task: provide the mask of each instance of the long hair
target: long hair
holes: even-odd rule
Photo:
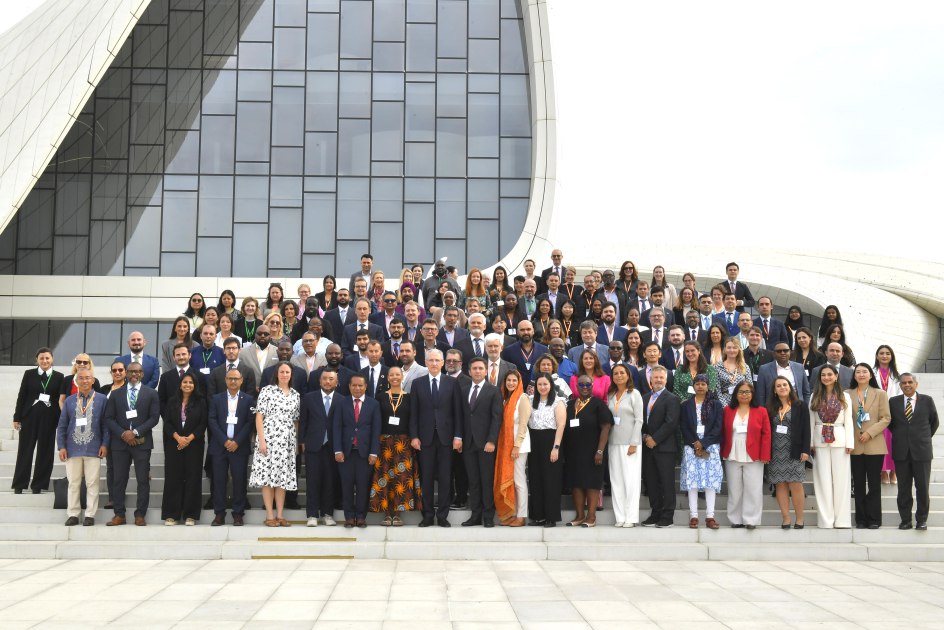
[[[744,359],[743,349],[741,348],[740,343],[733,339],[729,339],[725,342],[724,347],[725,351],[722,363],[727,359],[726,352],[728,345],[734,345],[737,349],[737,354],[735,361],[739,373],[743,375],[747,373],[747,365]]]
[[[579,356],[577,376],[580,376],[586,374],[594,379],[604,375],[599,358],[595,352],[585,349],[584,349]],[[590,355],[593,359],[594,364],[592,368],[592,373],[588,374],[586,372],[583,363],[584,355]]]
[[[204,296],[198,292],[192,294],[188,300],[187,307],[183,314],[188,317],[198,316],[202,318],[205,313],[206,306],[206,302]],[[203,300],[202,305],[198,311],[195,311],[192,306],[192,301],[195,296],[199,296]]]
[[[522,381],[520,373],[515,369],[510,369],[505,375],[501,385],[501,392],[503,401],[509,402],[513,394],[522,391]],[[518,384],[514,390],[508,390],[506,385],[509,375],[514,375],[518,380]]]
[[[842,409],[846,408],[845,398],[839,382],[839,370],[828,364],[824,364],[821,368],[815,383],[813,383],[813,390],[810,403],[810,408],[816,410],[821,406],[825,399],[826,395],[826,388],[822,383],[821,379],[823,371],[830,370],[835,374],[836,380],[833,385],[832,393],[839,399]]]
[[[546,380],[549,385],[549,391],[547,397],[546,406],[551,407],[555,399],[555,389],[553,380],[550,374],[546,373],[541,373],[535,380],[535,393],[533,397],[532,406],[535,410],[539,407],[541,397],[537,389],[537,383],[542,379]]]
[[[217,308],[220,313],[222,313],[226,310],[223,304],[223,297],[228,295],[232,300],[233,304],[232,308],[235,310],[237,307],[237,301],[234,292],[228,289],[224,289],[221,293],[218,301]]]
[[[618,364],[613,367],[611,373],[611,383],[608,391],[608,395],[612,395],[616,393],[618,388],[613,379],[612,376],[618,370],[626,371],[627,381],[626,388],[628,392],[633,391],[634,387],[633,380],[628,367],[623,364]]]
[[[756,398],[756,391],[752,383],[746,380],[740,382],[736,385],[728,406],[732,409],[737,409],[739,406],[738,398],[739,392],[743,387],[749,387],[752,393],[750,404],[750,408],[757,408],[758,404]]]
[[[868,386],[876,389],[880,389],[874,372],[871,366],[864,362],[860,362],[853,367],[853,374],[858,368],[862,367],[869,372],[869,377]],[[851,390],[857,389],[858,385],[854,378],[850,388]]]
[[[824,310],[818,333],[822,337],[827,337],[826,333],[830,325],[834,324],[838,324],[842,325],[842,316],[837,306],[833,305],[827,305]],[[834,310],[837,316],[835,320],[831,321],[827,319],[826,314],[830,310]]]
[[[688,340],[683,345],[683,360],[680,369],[683,373],[690,371],[690,363],[685,350],[690,346],[696,348],[699,354],[698,356],[696,368],[697,373],[703,373],[707,371],[708,364],[701,347],[698,343],[692,340]]]
[[[889,345],[883,344],[876,349],[874,366],[876,370],[879,368],[878,353],[883,349],[887,349],[891,355],[891,359],[889,365],[889,370],[891,374],[897,381],[901,378],[897,366],[896,356],[893,349]]]
[[[181,315],[176,318],[172,326],[170,335],[168,339],[177,339],[176,329],[177,323],[182,321],[187,324],[189,334],[189,328],[190,324],[189,320],[187,316]]]
[[[795,405],[800,401],[795,389],[788,379],[782,376],[777,376],[774,380],[771,389],[768,393],[767,411],[770,418],[774,418],[781,408],[782,405],[780,401],[779,396],[775,393],[777,381],[783,381],[790,385],[790,401],[791,407]]]
[[[280,361],[276,364],[276,368],[273,372],[273,376],[270,385],[278,386],[278,375],[280,367],[284,365],[289,367],[290,373],[289,387],[291,387],[291,377],[294,373],[294,372],[290,363],[286,361]]]

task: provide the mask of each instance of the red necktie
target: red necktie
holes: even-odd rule
[[[355,428],[358,424],[359,420],[360,409],[360,405],[361,401],[358,399],[354,399],[354,410]],[[358,442],[356,432],[353,441],[353,446],[356,447],[358,446]]]
[[[763,320],[764,331],[764,335],[765,337],[769,336],[768,322],[767,318]]]

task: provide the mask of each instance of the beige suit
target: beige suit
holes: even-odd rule
[[[294,355],[291,360],[290,363],[305,370],[307,375],[316,370],[327,365],[326,360],[322,354],[315,353],[312,367],[309,371],[308,364],[307,355],[303,353],[302,354]]]
[[[240,351],[239,358],[241,364],[243,363],[248,367],[252,369],[256,377],[257,387],[262,388],[261,379],[262,373],[266,368],[278,363],[278,359],[276,346],[270,343],[263,354],[261,364],[257,354],[259,348],[257,344],[253,343],[245,347]]]
[[[887,455],[887,448],[883,433],[889,424],[891,417],[887,393],[879,389],[869,387],[864,405],[864,413],[868,414],[869,420],[863,423],[862,429],[855,428],[855,446],[852,455]],[[847,391],[852,403],[852,416],[854,425],[859,406],[859,401],[855,388]],[[859,442],[859,437],[864,432],[868,433],[873,438],[866,443]]]

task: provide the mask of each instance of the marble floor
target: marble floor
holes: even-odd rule
[[[143,630],[149,628],[356,628],[481,628],[491,630],[510,628],[620,628],[743,628],[753,630],[801,625],[805,628],[939,628],[944,611],[944,563],[846,562],[642,562],[311,560],[161,561],[116,560],[0,560],[0,625],[4,628],[70,628],[121,626]]]

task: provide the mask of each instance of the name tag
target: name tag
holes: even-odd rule
[[[697,392],[693,389],[695,388],[691,385],[687,387],[687,393],[691,394],[695,394]]]
[[[400,424],[400,418],[395,416],[390,416],[389,419],[389,424],[393,426],[399,426]]]
[[[506,330],[506,332],[509,336],[516,336],[516,329],[510,329]]]
[[[863,419],[863,423],[871,421],[870,420],[870,415],[869,413],[865,413]]]
[[[705,432],[705,426],[702,424],[696,424],[696,432],[698,436],[699,437],[703,437]]]
[[[618,416],[613,416],[614,425],[620,425],[620,417]]]
[[[574,428],[579,427],[580,423],[580,419],[578,418],[577,418],[570,419],[569,424],[570,428]]]
[[[526,370],[531,370],[531,363],[525,363]]]
[[[729,386],[728,391],[729,394],[733,396],[734,392],[736,386],[732,385],[733,386]]]
[[[748,429],[748,425],[746,424],[743,425],[739,424],[735,424],[734,427],[736,433],[747,433]]]
[[[48,403],[50,402],[50,395],[46,393],[42,393],[38,395],[38,400],[39,402]]]
[[[137,418],[137,414],[136,410],[130,410],[126,411],[126,418],[128,419],[132,419]]]
[[[776,428],[776,432],[779,434],[787,434],[788,432],[788,426],[782,425],[778,425]]]
[[[809,369],[805,369],[804,371],[806,376],[809,377],[810,375],[810,371]]]
[[[758,374],[754,374],[753,377],[753,381],[756,382],[758,381],[759,376]]]
[[[504,301],[500,300],[495,302],[495,306],[500,307],[504,306]]]
[[[210,373],[210,368],[206,367],[199,369],[200,374],[209,375]]]
[[[80,417],[76,416],[75,423],[77,427],[82,427],[87,426],[88,422],[88,421],[87,417]]]
[[[226,419],[226,423],[229,425],[236,425],[238,420],[237,416],[233,415],[229,415]]]

